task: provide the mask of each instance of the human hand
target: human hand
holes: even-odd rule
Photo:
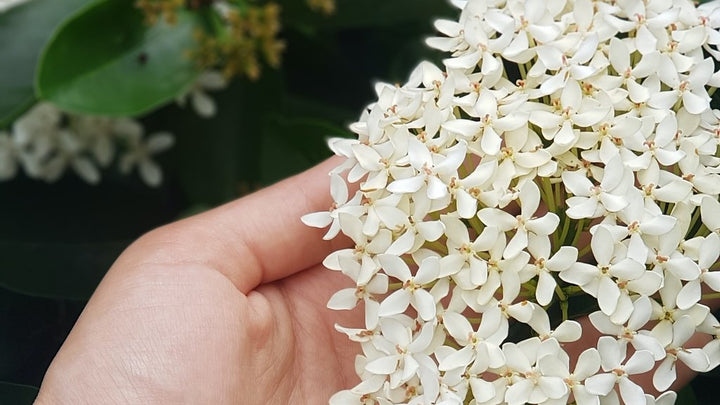
[[[306,172],[244,198],[205,213],[159,228],[140,238],[119,257],[94,294],[45,376],[36,404],[104,404],[108,403],[177,404],[314,404],[325,403],[334,392],[357,384],[353,363],[358,348],[333,328],[342,316],[344,323],[361,322],[361,314],[336,313],[325,308],[330,295],[350,282],[342,275],[327,271],[319,264],[330,251],[338,249],[344,241],[323,242],[323,231],[304,226],[298,218],[305,213],[326,209],[330,204],[328,171],[338,163],[330,160]]]
[[[351,283],[344,275],[324,270],[319,262],[330,252],[348,244],[347,240],[321,241],[322,230],[308,228],[299,221],[301,215],[326,208],[331,204],[327,173],[337,162],[330,161],[257,193],[211,211],[152,231],[128,248],[109,271],[49,369],[38,396],[37,404],[130,403],[250,404],[325,403],[334,392],[354,386],[358,381],[352,362],[360,349],[332,326],[337,322],[350,326],[362,326],[362,312],[333,312],[324,307],[331,294]],[[565,348],[575,356],[598,341],[591,324],[583,319],[584,339]],[[680,365],[677,385],[686,382],[692,373]],[[650,373],[642,378],[647,393],[653,392]]]

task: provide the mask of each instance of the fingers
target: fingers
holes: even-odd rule
[[[147,264],[166,264],[199,263],[220,271],[242,292],[246,293],[261,284],[280,279],[319,263],[332,251],[348,244],[347,239],[321,240],[325,230],[308,227],[299,220],[302,215],[312,212],[328,210],[332,202],[329,192],[329,171],[339,163],[334,157],[302,173],[243,198],[209,211],[163,227],[151,232],[139,240],[120,257],[114,267],[137,268]]]

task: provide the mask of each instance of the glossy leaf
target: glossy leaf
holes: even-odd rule
[[[5,382],[0,382],[0,404],[12,404],[17,405],[32,404],[37,396],[38,390],[37,388],[30,386]]]
[[[22,113],[35,102],[33,83],[35,70],[40,52],[56,27],[66,18],[91,0],[34,0],[18,6],[0,14],[0,57],[4,62],[0,64],[0,128],[8,126],[15,117]]]
[[[81,113],[120,116],[132,116],[147,112],[175,98],[192,84],[199,73],[198,65],[187,55],[195,45],[195,34],[201,24],[198,16],[188,12],[178,12],[177,24],[169,25],[162,21],[152,26],[147,25],[141,12],[134,7],[134,2],[125,0],[100,0],[81,10],[61,26],[47,45],[41,58],[36,78],[37,94],[39,98],[51,101],[66,110]]]

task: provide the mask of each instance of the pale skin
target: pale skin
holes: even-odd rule
[[[347,240],[322,241],[323,230],[308,228],[298,220],[303,214],[327,209],[330,205],[328,171],[339,163],[333,159],[280,183],[210,211],[151,231],[129,247],[116,261],[92,297],[46,374],[36,404],[323,404],[338,390],[350,388],[359,382],[352,365],[360,347],[333,328],[335,323],[353,327],[362,326],[362,312],[339,312],[326,309],[327,300],[337,290],[348,287],[351,281],[341,274],[324,269],[320,263],[329,252],[349,245]],[[593,345],[595,337],[588,337],[575,351]],[[684,382],[691,376],[686,370],[680,374]]]

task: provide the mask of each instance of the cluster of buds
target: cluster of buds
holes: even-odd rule
[[[279,67],[281,54],[285,47],[284,42],[277,37],[280,31],[280,8],[276,3],[256,4],[240,1],[205,0],[136,0],[135,6],[142,11],[148,24],[157,24],[160,20],[171,25],[177,23],[178,13],[184,10],[196,10],[202,8],[212,9],[213,17],[209,29],[196,31],[197,46],[188,53],[188,57],[196,61],[200,68],[207,70],[219,67],[227,79],[236,75],[243,75],[251,79],[257,79],[261,72],[261,58],[273,68]]]
[[[220,59],[224,64],[223,72],[229,77],[238,74],[244,75],[253,80],[259,78],[261,72],[260,55],[272,68],[278,68],[281,61],[281,55],[285,47],[285,42],[277,38],[280,31],[280,7],[274,3],[269,3],[263,6],[252,6],[243,11],[236,9],[228,9],[223,14],[227,24],[229,35],[225,38],[219,37],[217,50]]]
[[[335,0],[307,0],[309,7],[314,10],[317,10],[327,15],[332,14],[335,10]]]
[[[154,23],[161,16],[165,16],[165,20],[171,23],[176,19],[178,10],[182,8],[196,9],[202,7],[212,8],[214,14],[208,31],[201,30],[196,33],[198,47],[191,51],[189,56],[204,69],[219,68],[227,79],[239,75],[256,81],[261,75],[263,61],[272,68],[278,68],[281,63],[281,56],[285,48],[285,42],[279,38],[281,27],[280,19],[281,7],[272,1],[259,4],[242,0],[159,0],[137,0],[136,6],[145,12],[149,22]],[[330,15],[334,10],[334,0],[308,0],[308,7]]]
[[[364,309],[364,325],[337,325],[337,329],[363,348],[354,365],[362,383],[333,395],[332,404],[524,404],[673,403],[677,362],[702,373],[720,365],[720,324],[705,302],[720,295],[720,157],[720,110],[711,108],[712,95],[720,83],[716,65],[720,59],[720,4],[713,2],[697,6],[690,0],[559,0],[452,0],[461,11],[459,21],[441,20],[434,25],[442,35],[426,40],[429,46],[450,53],[442,68],[423,61],[404,85],[376,84],[377,99],[351,127],[358,139],[331,139],[330,148],[345,160],[330,173],[334,203],[330,210],[302,217],[308,226],[329,227],[326,240],[343,232],[356,246],[330,253],[323,265],[348,276],[355,285],[334,294],[327,306],[337,310]],[[574,303],[581,296],[596,304],[583,331]],[[637,375],[649,372],[660,397],[651,397],[637,382]],[[704,335],[707,343],[695,344],[692,335]],[[512,330],[531,331],[523,338]]]
[[[163,19],[167,24],[175,24],[177,20],[177,11],[185,7],[185,0],[135,0],[135,7],[142,11],[148,24],[152,25]]]

